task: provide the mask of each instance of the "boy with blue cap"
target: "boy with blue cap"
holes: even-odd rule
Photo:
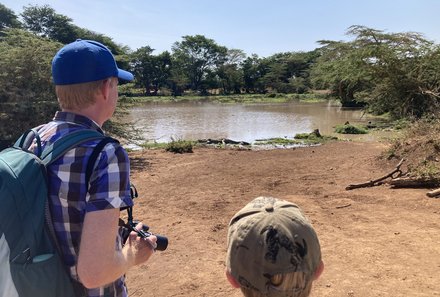
[[[132,232],[124,244],[118,227],[120,208],[132,206],[129,175],[130,171],[129,159],[125,150],[117,143],[111,142],[106,144],[99,154],[87,185],[85,176],[88,160],[99,140],[90,140],[69,151],[48,167],[50,213],[64,263],[75,283],[79,284],[77,291],[78,296],[128,296],[124,278],[125,273],[132,267],[148,260],[153,253],[156,245],[156,237],[152,235],[144,240]],[[133,75],[129,72],[119,69],[110,50],[102,44],[92,40],[78,40],[66,45],[57,52],[52,62],[52,74],[61,111],[56,113],[53,121],[36,128],[41,138],[43,149],[65,135],[80,130],[91,129],[103,134],[102,126],[114,113],[118,97],[118,79],[129,81],[133,80]],[[141,223],[136,228],[141,229]]]

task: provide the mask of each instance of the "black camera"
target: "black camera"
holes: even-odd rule
[[[133,221],[128,220],[127,224],[125,224],[125,226],[130,232],[133,231],[137,233],[139,237],[144,238],[146,238],[152,235],[156,236],[157,240],[156,242],[157,246],[155,250],[163,251],[167,249],[168,243],[168,238],[164,236],[159,235],[150,233],[149,230],[148,232],[149,228],[147,225],[143,225],[141,230],[137,230],[136,227],[139,222],[131,220]]]
[[[133,231],[137,233],[139,237],[146,238],[152,235],[156,236],[157,240],[156,242],[157,246],[156,246],[155,250],[163,251],[167,249],[168,243],[168,239],[167,237],[155,234],[149,232],[149,228],[147,225],[143,225],[141,230],[137,230],[136,227],[140,221],[133,220],[132,207],[127,207],[128,218],[126,223],[120,219],[120,226],[125,227],[122,234],[123,242],[127,240],[129,233]],[[133,199],[138,197],[138,192],[134,185],[130,185],[131,198]]]

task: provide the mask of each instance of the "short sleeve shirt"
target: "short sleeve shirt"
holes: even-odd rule
[[[50,165],[48,169],[49,189],[49,204],[55,231],[63,256],[64,263],[69,267],[72,277],[78,280],[76,269],[82,228],[86,213],[108,209],[132,206],[129,177],[130,171],[128,155],[124,149],[119,144],[111,143],[107,144],[101,152],[98,157],[91,175],[89,185],[85,185],[85,174],[88,161],[93,149],[100,140],[88,141],[69,151],[63,156]],[[69,133],[83,129],[92,129],[103,133],[100,127],[89,118],[69,112],[57,112],[52,121],[37,128],[41,139],[43,148]],[[114,282],[103,287],[87,290],[88,296],[92,297],[105,296],[127,296],[127,290],[125,284],[125,277],[123,276]],[[118,250],[122,249],[121,235],[115,237],[115,248]]]

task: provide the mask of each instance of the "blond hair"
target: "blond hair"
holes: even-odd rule
[[[297,297],[306,297],[310,294],[312,286],[313,279],[302,272],[292,272],[284,274],[279,274],[275,275],[270,278],[270,282],[271,290],[276,291],[283,291],[290,292],[288,296]],[[241,291],[245,297],[263,297],[270,296],[270,292],[267,296],[251,288],[240,286]]]
[[[84,108],[88,107],[94,104],[96,100],[95,96],[96,97],[103,82],[108,79],[103,79],[105,80],[101,80],[83,83],[67,85],[56,85],[55,89],[59,104],[62,110],[80,110]],[[109,78],[112,85],[117,78]]]

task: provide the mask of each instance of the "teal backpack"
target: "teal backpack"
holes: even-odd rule
[[[76,131],[65,136],[43,150],[38,133],[34,130],[28,130],[13,146],[0,152],[0,297],[30,296],[35,297],[64,296],[62,297],[80,296],[84,294],[84,288],[71,280],[59,254],[54,230],[51,221],[48,206],[48,187],[46,172],[46,167],[73,148],[86,141],[97,139],[102,139],[95,148],[88,162],[86,173],[86,187],[99,153],[108,142],[118,142],[93,130],[84,130]],[[31,152],[24,148],[35,139],[37,147],[36,153]]]

